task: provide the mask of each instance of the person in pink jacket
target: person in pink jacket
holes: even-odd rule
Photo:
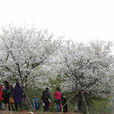
[[[3,93],[2,90],[3,88],[1,84],[0,85],[0,109],[2,109],[3,96],[2,97]]]
[[[54,94],[55,101],[57,105],[57,112],[61,112],[61,101],[62,95],[60,91],[60,90],[59,86],[58,88],[55,89],[57,90]]]

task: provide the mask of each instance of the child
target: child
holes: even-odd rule
[[[33,101],[33,107],[34,111],[37,111],[39,106],[38,107],[39,102],[37,97],[36,99],[36,96],[34,96]]]

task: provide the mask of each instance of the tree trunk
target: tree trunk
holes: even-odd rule
[[[75,108],[75,112],[78,112],[78,101],[76,97]]]
[[[24,91],[24,92],[26,96],[27,101],[31,110],[34,111],[33,108],[32,104],[27,93],[27,88],[25,86]]]

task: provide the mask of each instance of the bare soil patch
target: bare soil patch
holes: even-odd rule
[[[70,112],[66,113],[58,112],[34,112],[36,113],[32,112],[29,112],[25,111],[21,112],[17,112],[7,111],[9,112],[4,111],[0,111],[0,114],[83,114],[81,113],[76,113]]]

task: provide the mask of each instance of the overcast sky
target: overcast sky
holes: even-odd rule
[[[42,29],[49,29],[49,31],[53,33],[57,36],[65,36],[66,39],[70,39],[78,41],[86,41],[99,39],[102,40],[109,40],[114,42],[114,0],[0,0],[0,27],[5,25],[8,24],[21,25],[25,25],[29,26],[34,25]]]

